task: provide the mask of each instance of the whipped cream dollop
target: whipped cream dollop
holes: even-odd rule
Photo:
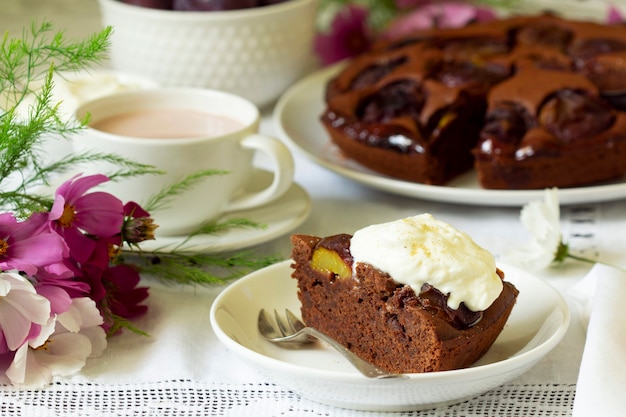
[[[355,232],[351,240],[350,249],[354,262],[367,263],[390,275],[395,281],[409,286],[418,294],[426,282],[448,296],[447,305],[457,310],[462,301],[471,311],[481,311],[487,309],[496,299],[502,291],[503,284],[496,272],[495,260],[491,253],[478,245],[465,233],[457,230],[445,222],[437,220],[429,213],[419,215],[387,223],[372,225]]]

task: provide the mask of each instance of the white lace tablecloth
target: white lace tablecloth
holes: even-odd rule
[[[150,337],[126,334],[112,338],[104,355],[90,361],[80,374],[60,381],[42,391],[14,391],[5,389],[0,397],[0,415],[53,416],[127,416],[349,416],[381,416],[385,413],[368,413],[340,409],[312,402],[266,380],[219,343],[209,325],[209,312],[212,301],[224,287],[196,288],[168,286],[146,277],[144,282],[152,287],[148,301],[150,312],[137,323]],[[518,219],[519,208],[469,207],[421,201],[370,190],[322,169],[305,160],[298,159],[297,181],[309,191],[313,198],[313,214],[297,231],[305,233],[328,234],[343,231],[350,232],[372,222],[389,220],[421,212],[430,212],[466,231],[481,244],[499,256],[502,250],[526,241],[527,236]],[[563,341],[546,357],[527,373],[505,385],[461,404],[426,411],[397,413],[403,416],[571,416],[585,335],[580,312],[568,295],[568,291],[589,271],[590,265],[574,261],[539,273],[566,296],[572,307],[572,323]],[[610,262],[619,262],[626,242],[625,201],[599,204],[586,204],[562,208],[562,215],[565,237],[576,251],[591,256],[599,256]],[[258,253],[280,253],[286,258],[289,254],[289,239],[285,236],[256,247]]]
[[[150,334],[149,338],[127,333],[113,338],[104,356],[90,361],[80,374],[57,382],[45,389],[37,391],[19,391],[3,388],[0,397],[0,416],[284,416],[304,417],[327,416],[381,416],[385,413],[368,413],[339,409],[315,403],[297,396],[284,387],[274,385],[260,376],[221,345],[212,332],[209,322],[209,310],[214,297],[225,287],[197,288],[168,287],[146,277],[145,283],[152,286],[148,314],[136,324]],[[296,232],[323,235],[354,231],[369,224],[392,220],[424,212],[428,212],[470,234],[478,243],[500,257],[503,251],[525,242],[528,237],[519,220],[519,208],[473,207],[424,201],[385,193],[367,188],[327,171],[297,155],[296,180],[313,197],[312,215]],[[589,264],[569,261],[560,268],[546,270],[539,274],[564,294],[572,308],[572,323],[563,341],[533,369],[510,383],[461,404],[426,411],[396,413],[402,416],[503,416],[508,417],[571,416],[585,337],[585,329],[578,309],[567,293],[591,269]],[[626,264],[626,200],[599,204],[589,203],[561,209],[565,238],[577,253],[622,265]],[[34,17],[44,17],[67,29],[71,36],[93,33],[100,25],[96,0],[31,0],[3,0],[0,27],[18,31]],[[289,239],[284,236],[255,248],[259,253],[289,256]],[[273,129],[267,117],[262,128],[267,132]]]
[[[232,385],[221,383],[204,383],[181,380],[136,384],[57,384],[44,392],[20,392],[5,394],[0,400],[0,412],[4,416],[55,416],[60,415],[83,416],[158,416],[169,417],[208,416],[224,416],[237,417],[264,416],[351,417],[355,416],[378,417],[389,416],[442,417],[482,417],[486,416],[517,417],[570,416],[575,390],[573,385],[560,384],[548,385],[507,385],[484,394],[474,400],[451,406],[416,412],[387,413],[371,412],[367,413],[336,408],[307,401],[287,390],[270,384],[244,384]]]

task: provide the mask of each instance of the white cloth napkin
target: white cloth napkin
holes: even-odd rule
[[[613,267],[598,264],[572,289],[571,295],[582,304],[583,323],[587,324],[587,335],[577,385],[572,417],[583,417],[596,416],[609,417],[626,415],[626,316],[624,312],[626,297],[626,273]]]

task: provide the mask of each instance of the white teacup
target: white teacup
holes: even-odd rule
[[[73,139],[73,148],[76,153],[95,152],[118,155],[137,162],[151,165],[166,173],[162,175],[145,175],[108,182],[103,186],[104,190],[113,194],[124,202],[133,201],[143,204],[164,188],[176,184],[189,175],[207,170],[220,170],[228,173],[205,177],[199,183],[168,201],[167,207],[150,212],[158,226],[157,235],[183,235],[194,231],[204,223],[215,219],[225,212],[253,208],[273,201],[285,193],[292,184],[294,168],[293,158],[287,147],[277,139],[258,134],[260,115],[256,106],[247,100],[232,94],[213,90],[190,88],[166,88],[122,93],[99,98],[82,104],[76,111],[76,117],[81,119],[90,114],[89,126]],[[272,161],[274,174],[273,182],[264,190],[252,192],[246,191],[246,185],[254,174],[253,157],[256,151],[264,153]],[[103,162],[90,162],[81,167],[85,174],[112,172],[112,166]]]

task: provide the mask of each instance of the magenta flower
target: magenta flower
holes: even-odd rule
[[[68,252],[67,246],[59,236],[48,228],[47,217],[42,213],[34,213],[27,221],[20,222],[10,213],[2,213],[0,217],[0,270],[14,270],[22,271],[29,275],[35,274],[38,268],[61,262]]]
[[[354,5],[350,5],[337,13],[332,22],[328,33],[322,34],[317,34],[314,43],[314,49],[324,65],[327,65],[355,56],[368,50],[372,43],[372,36],[369,32],[367,21],[369,13],[368,9]]]
[[[77,175],[64,183],[57,189],[53,206],[50,212],[50,219],[53,224],[53,228],[64,238],[70,249],[72,257],[79,262],[83,262],[89,258],[95,246],[95,242],[89,235],[100,237],[110,237],[120,233],[123,222],[123,204],[119,199],[109,193],[101,192],[95,192],[87,193],[88,190],[108,180],[105,175],[94,175],[81,178]]]
[[[98,303],[105,319],[105,329],[109,329],[112,323],[107,321],[111,314],[128,319],[143,315],[147,310],[147,306],[139,304],[148,297],[148,288],[144,287],[137,287],[140,281],[140,276],[138,271],[130,265],[116,265],[103,272],[102,278],[103,284],[107,289],[106,299],[102,303]]]
[[[610,5],[607,15],[607,19],[606,19],[608,24],[620,24],[624,23],[624,19],[622,14],[619,9],[614,6]]]
[[[103,273],[110,268],[110,262],[111,256],[110,249],[114,246],[106,239],[98,239],[95,243],[94,249],[90,257],[78,267],[81,269],[77,273],[77,279],[87,284],[89,291],[88,296],[98,304],[107,296],[107,289],[103,282]]]
[[[39,269],[36,274],[36,286],[37,292],[43,286],[49,286],[62,288],[71,298],[81,297],[89,294],[89,285],[76,279],[80,274],[80,269],[76,266],[72,264],[70,259],[65,259],[63,263],[55,264]]]
[[[112,266],[104,261],[110,257],[105,254],[110,246],[104,239],[98,239],[97,248],[94,252],[93,257],[83,264],[77,278],[89,286],[88,296],[95,302],[105,321],[103,326],[107,331],[113,323],[112,316],[117,316],[125,318],[132,318],[147,312],[147,306],[139,304],[148,297],[148,288],[137,287],[140,281],[140,276],[138,270],[130,265],[122,264]]]
[[[450,28],[461,27],[473,22],[479,22],[491,20],[495,18],[495,14],[490,9],[477,7],[470,4],[458,2],[435,2],[415,8],[415,10],[393,22],[383,36],[390,39],[397,38],[416,30],[422,30],[434,28]]]

